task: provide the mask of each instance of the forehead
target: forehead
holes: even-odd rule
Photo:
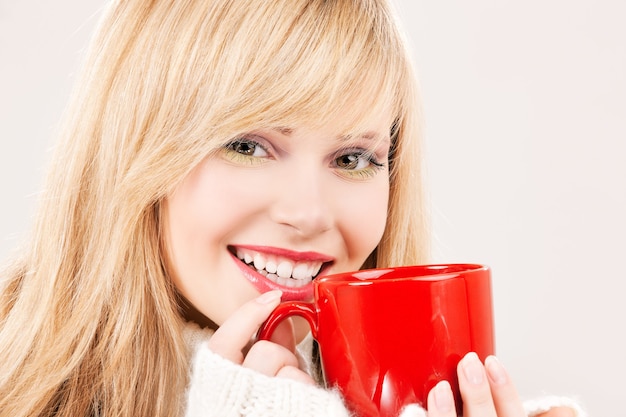
[[[394,111],[389,107],[380,110],[374,107],[360,109],[356,106],[347,106],[347,109],[339,109],[333,115],[324,110],[317,112],[308,112],[292,117],[279,118],[266,124],[262,123],[258,127],[262,129],[270,129],[287,136],[291,135],[296,130],[301,129],[322,131],[325,135],[347,140],[354,138],[361,138],[377,140],[389,138],[392,126],[397,117]]]
[[[388,138],[390,134],[390,130],[395,118],[391,116],[391,112],[385,112],[375,116],[364,117],[356,123],[349,123],[343,120],[339,117],[334,120],[322,121],[317,121],[310,123],[305,123],[304,126],[280,125],[271,127],[272,130],[286,136],[291,136],[297,130],[302,128],[316,130],[321,130],[330,135],[345,140],[349,140],[356,137],[364,139],[378,140]]]
[[[336,142],[343,143],[347,146],[359,144],[366,144],[367,147],[389,146],[391,142],[390,132],[388,130],[378,131],[366,131],[361,133],[345,135],[341,134],[335,136],[332,131],[324,130],[319,130],[303,128],[280,128],[274,128],[269,130],[271,136],[276,135],[287,138],[294,138],[303,139],[310,138],[314,139],[316,138]],[[253,132],[262,134],[269,132],[265,130]]]

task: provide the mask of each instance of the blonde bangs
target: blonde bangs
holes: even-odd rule
[[[159,128],[159,132],[168,131],[169,139],[159,134],[164,141],[184,138],[207,150],[243,131],[280,126],[305,126],[316,127],[329,121],[340,122],[345,132],[358,132],[365,121],[384,112],[390,112],[393,117],[400,117],[407,81],[411,76],[399,35],[389,29],[394,27],[389,13],[380,2],[362,1],[324,2],[288,0],[283,6],[258,2],[255,7],[230,5],[223,7],[212,3],[205,6],[218,8],[221,13],[209,10],[182,18],[169,30],[179,34],[170,45],[160,45],[163,51],[151,50],[162,63],[164,56],[172,60],[168,65],[169,79],[164,84],[166,98],[160,102],[160,113],[183,123],[174,129]],[[175,115],[182,109],[186,116],[183,120]],[[266,30],[258,30],[257,25],[263,25]]]
[[[95,133],[94,123],[87,134],[111,138],[100,151],[126,184],[118,189],[120,196],[141,192],[148,200],[157,201],[181,178],[208,153],[237,134],[262,128],[307,126],[314,128],[331,121],[339,124],[344,134],[359,134],[367,121],[386,112],[394,119],[402,118],[412,75],[401,38],[385,3],[370,0],[312,1],[280,0],[250,4],[227,1],[199,2],[181,0],[174,2],[159,2],[151,5],[120,2],[106,23],[112,27],[93,60],[91,79],[95,81],[80,107],[90,110],[100,126]],[[101,102],[90,105],[91,97],[99,97]]]
[[[225,101],[228,105],[222,114],[236,116],[239,120],[225,119],[243,127],[262,123],[291,126],[305,125],[315,127],[340,116],[347,132],[383,111],[397,112],[397,92],[402,89],[400,83],[406,70],[396,39],[382,29],[389,28],[388,22],[380,22],[381,14],[371,13],[369,2],[303,2],[298,6],[292,1],[289,7],[275,8],[284,15],[270,16],[252,16],[252,21],[263,21],[273,28],[260,39],[248,39],[248,32],[241,30],[241,39],[236,34],[229,49],[236,49],[243,62],[235,63],[228,57],[231,63],[244,71],[234,81]]]

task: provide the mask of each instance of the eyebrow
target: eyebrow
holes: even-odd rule
[[[377,140],[382,141],[391,142],[390,133],[386,135],[373,131],[368,131],[361,134],[352,136],[353,135],[341,135],[337,137],[343,141],[347,141],[357,139]],[[283,127],[278,127],[271,129],[287,136],[291,136],[294,130],[293,128]]]
[[[342,136],[342,139],[344,139],[348,140],[354,138],[361,138],[370,140],[383,141],[390,141],[390,134],[381,134],[378,132],[372,131],[368,131],[370,132],[365,132],[359,135],[353,136]]]
[[[271,129],[275,131],[276,131],[286,136],[291,136],[293,132],[293,130],[292,128],[284,127],[278,127]]]

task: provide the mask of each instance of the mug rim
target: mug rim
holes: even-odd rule
[[[400,280],[439,281],[454,278],[471,273],[476,273],[480,271],[487,271],[490,269],[488,265],[473,263],[439,263],[437,264],[430,264],[375,268],[332,274],[320,277],[313,282],[317,283],[332,282],[353,282],[360,283],[387,282]],[[406,270],[413,270],[416,272],[407,274]]]

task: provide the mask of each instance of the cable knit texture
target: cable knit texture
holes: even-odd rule
[[[346,417],[350,415],[346,409],[340,396],[337,392],[282,378],[266,376],[252,370],[240,366],[212,352],[206,344],[211,333],[189,325],[185,335],[192,348],[192,373],[187,395],[188,404],[185,417],[199,417],[218,416],[222,417],[239,416],[271,417],[292,416],[329,416]],[[300,349],[307,349],[304,344]]]
[[[195,359],[187,412],[187,417],[206,416],[334,416],[348,416],[341,399],[337,393],[283,378],[272,378],[239,366],[215,354],[203,345]],[[193,389],[202,386],[201,390]]]
[[[190,381],[186,394],[187,402],[185,417],[293,417],[321,416],[330,417],[351,417],[350,412],[346,408],[338,392],[279,377],[269,377],[238,365],[212,352],[207,343],[213,331],[200,329],[196,324],[188,324],[185,329],[185,338],[189,346],[191,358]],[[576,411],[576,417],[587,417],[580,407],[570,399],[558,397],[546,397],[541,399],[527,402],[524,405],[529,417],[533,417],[556,406],[568,406]],[[298,347],[299,357],[304,370],[309,371],[312,340],[309,335]],[[426,417],[426,413],[420,406],[412,404],[406,407],[399,417]]]
[[[575,400],[567,397],[548,396],[537,399],[526,401],[524,405],[528,417],[534,417],[555,407],[568,407],[575,411],[575,417],[588,417],[585,412]]]

